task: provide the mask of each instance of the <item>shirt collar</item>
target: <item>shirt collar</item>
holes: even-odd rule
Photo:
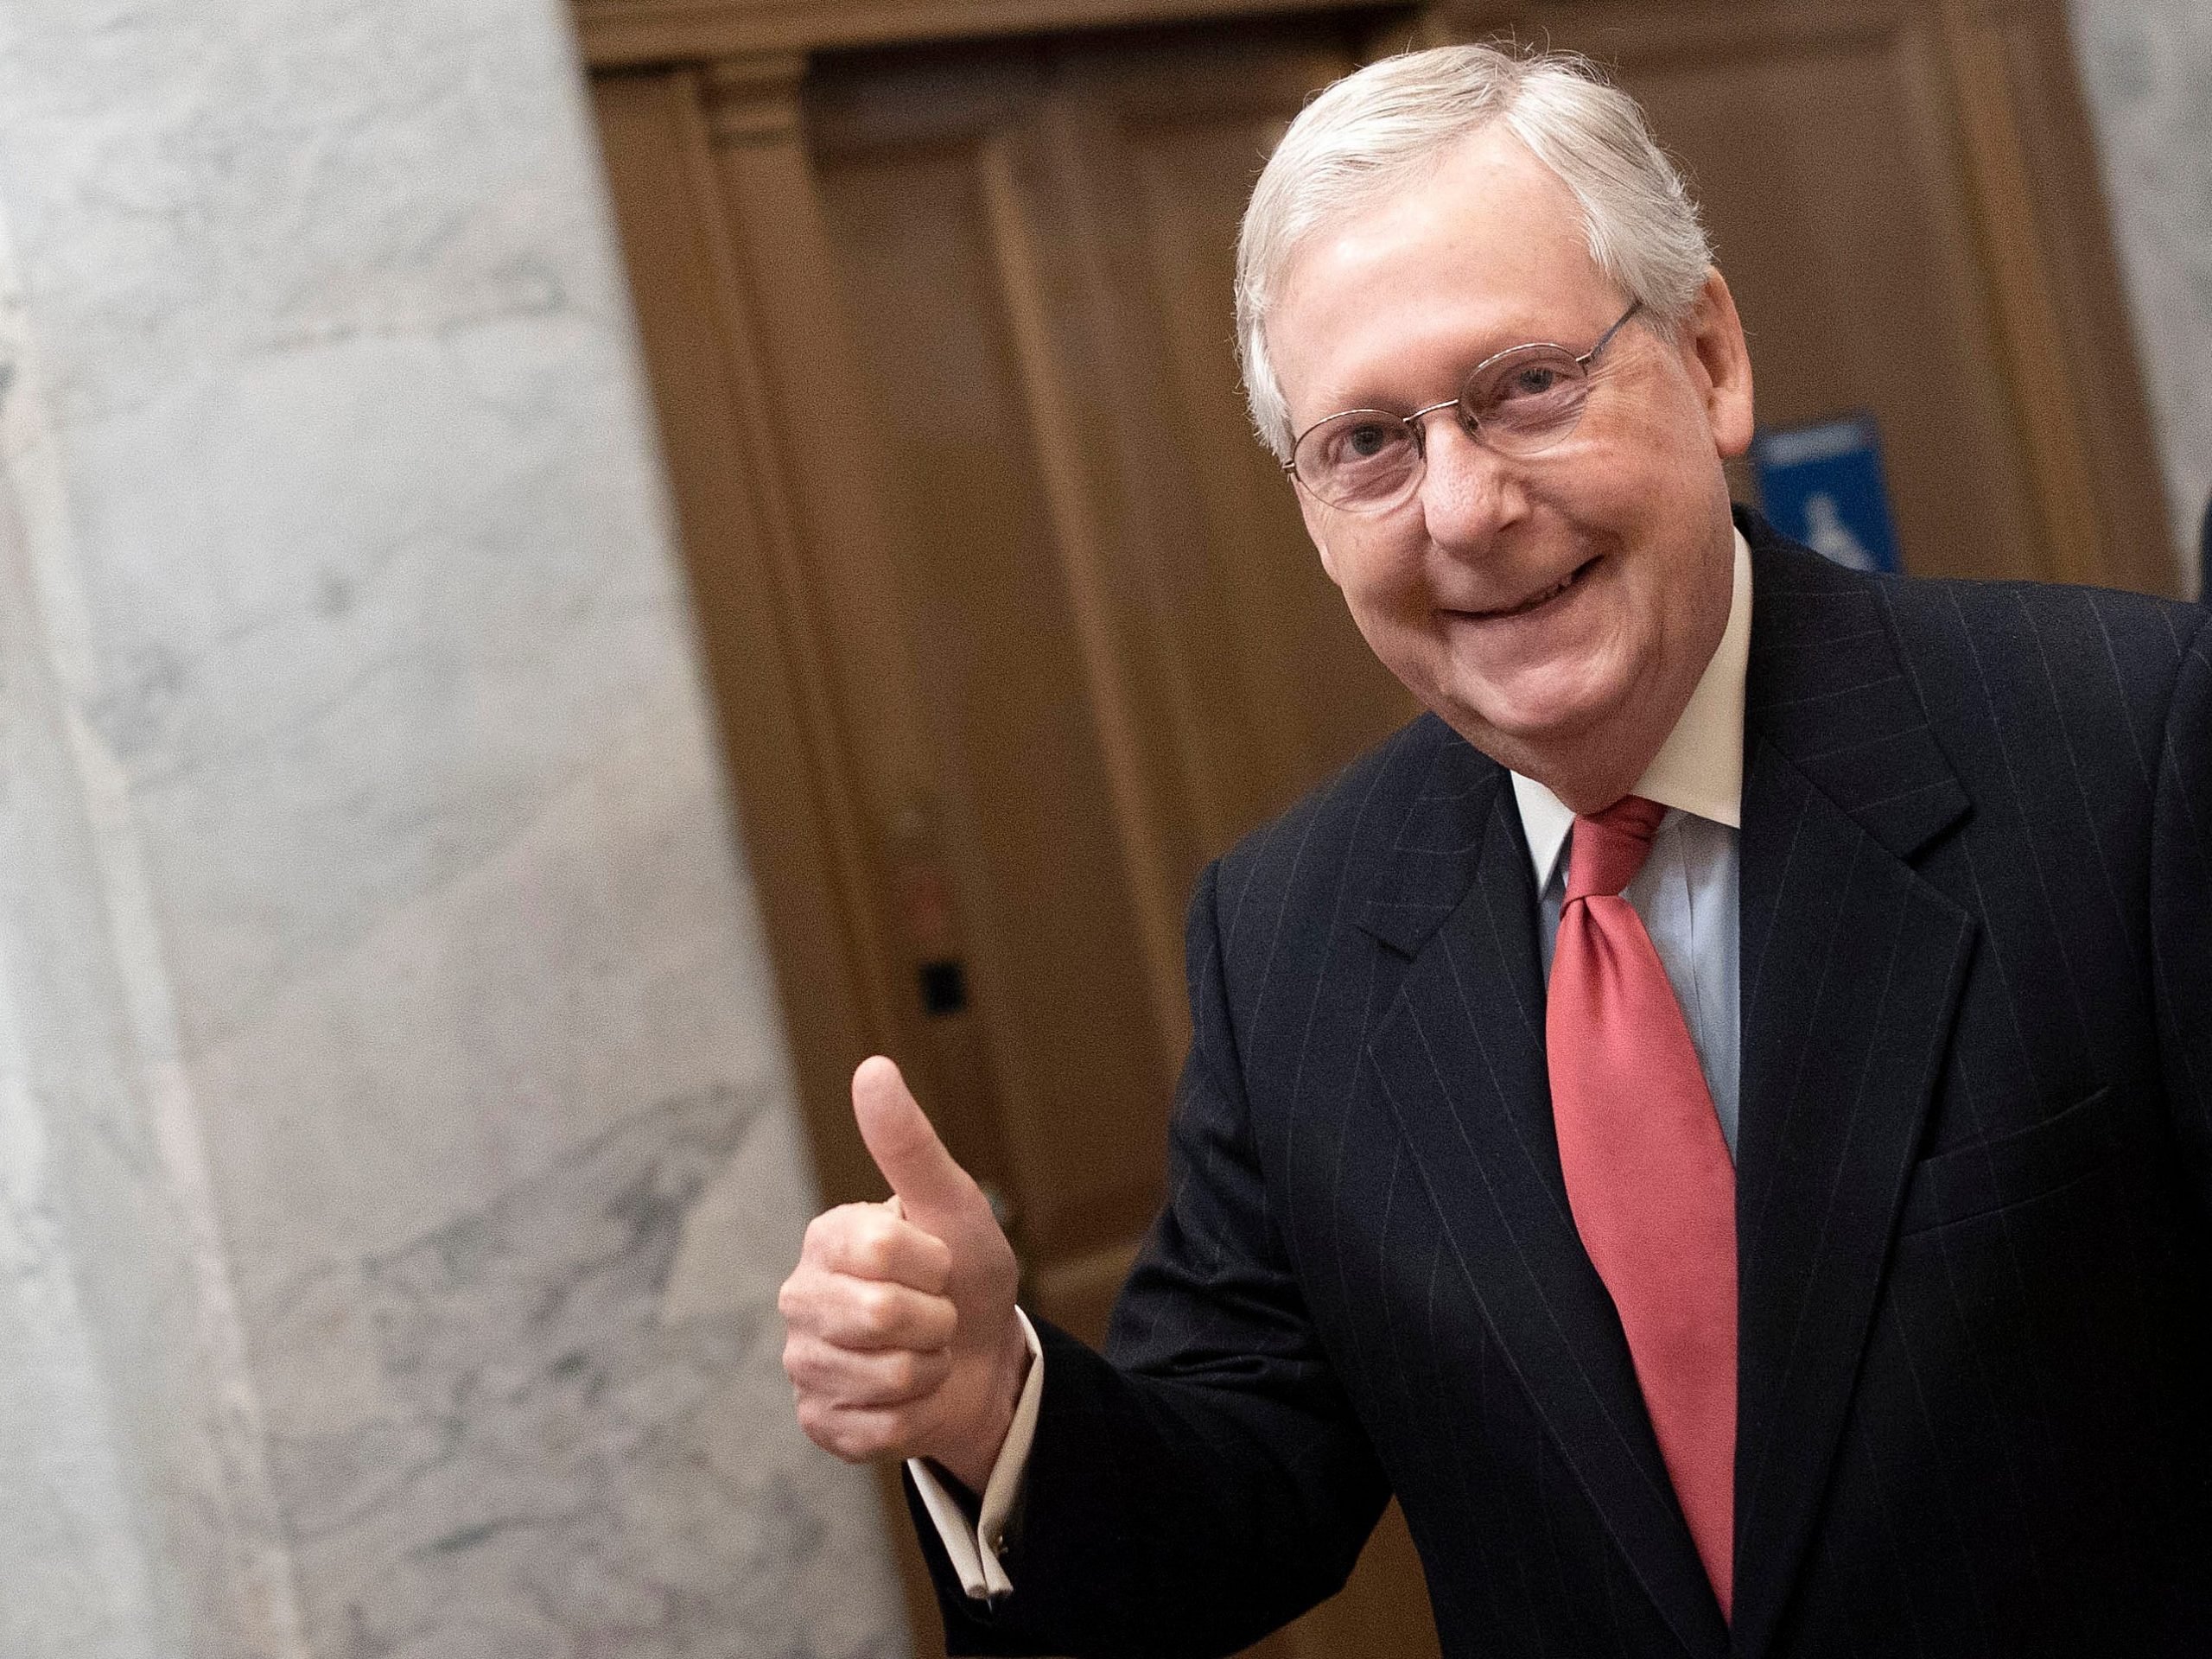
[[[1740,827],[1744,714],[1751,606],[1751,573],[1749,545],[1740,531],[1735,531],[1732,602],[1723,636],[1676,724],[1630,792],[1735,829]],[[1548,886],[1575,814],[1544,785],[1515,772],[1511,779],[1539,893]]]

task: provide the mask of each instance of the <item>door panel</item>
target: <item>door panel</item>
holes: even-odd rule
[[[959,898],[996,1070],[1022,1245],[1046,1313],[1091,1312],[1100,1263],[1126,1255],[1158,1201],[1166,1103],[1187,1035],[1181,944],[1183,902],[1203,861],[1414,712],[1409,698],[1367,652],[1306,542],[1287,483],[1249,435],[1222,310],[1236,218],[1258,161],[1305,94],[1357,60],[1341,25],[1154,42],[1032,43],[981,54],[865,56],[820,64],[806,91],[807,131],[896,499],[897,545],[948,814],[975,829]],[[1061,1287],[1082,1306],[1051,1306]]]
[[[889,470],[899,560],[937,755],[933,790],[968,849],[959,866],[963,929],[986,1029],[1030,1306],[1094,1340],[1160,1190],[1165,1104],[1188,1032],[1181,954],[1182,905],[1201,862],[1413,714],[1411,698],[1369,654],[1306,543],[1287,482],[1249,435],[1224,314],[1236,221],[1260,160],[1306,95],[1356,63],[1357,35],[1337,24],[1141,43],[1091,41],[823,61],[806,88],[806,132]],[[1416,1557],[1394,1509],[1346,1595],[1268,1644],[1287,1655],[1433,1653],[1435,1645]]]
[[[1272,148],[1303,92],[1340,72],[1341,62],[1289,54],[1268,67],[1232,61],[1206,66],[1222,117],[1195,119],[1187,102],[1162,94],[1164,76],[1137,78],[1119,64],[1099,74],[1096,97],[1113,123],[1112,166],[1097,169],[1116,188],[1109,218],[1129,229],[1124,268],[1142,283],[1160,332],[1185,464],[1173,475],[1199,518],[1196,533],[1224,588],[1211,610],[1189,603],[1178,609],[1183,653],[1197,658],[1230,652],[1243,705],[1271,712],[1253,734],[1255,777],[1243,806],[1253,820],[1272,814],[1414,712],[1409,695],[1352,636],[1341,601],[1310,549],[1287,482],[1254,437],[1234,369],[1228,304],[1236,227],[1261,158]]]
[[[972,979],[990,1036],[1027,1249],[1045,1260],[1141,1228],[1154,1203],[1173,1044],[1129,961],[1144,930],[1116,827],[1117,779],[1091,710],[1084,622],[1066,579],[1016,343],[997,298],[990,211],[977,178],[976,153],[933,146],[892,162],[861,156],[828,173],[826,199],[842,252],[872,397],[843,418],[880,421],[892,459],[908,627],[940,760],[932,779],[950,824],[968,849],[957,880]]]

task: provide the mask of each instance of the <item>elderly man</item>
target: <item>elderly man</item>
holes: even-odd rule
[[[1294,124],[1256,187],[1240,245],[1238,308],[1248,386],[1259,429],[1291,472],[1314,544],[1370,646],[1431,711],[1205,872],[1190,916],[1193,1041],[1175,1114],[1167,1205],[1124,1293],[1104,1357],[1018,1313],[1007,1243],[886,1060],[855,1077],[860,1124],[896,1196],[817,1219],[783,1298],[801,1422],[842,1456],[907,1455],[956,1651],[1134,1655],[1228,1653],[1333,1591],[1393,1493],[1420,1548],[1446,1652],[1630,1656],[2212,1652],[2212,667],[2204,612],[2110,592],[1897,581],[1833,568],[1729,505],[1721,467],[1753,428],[1745,340],[1688,199],[1630,101],[1573,63],[1459,47],[1383,61],[1330,88]]]

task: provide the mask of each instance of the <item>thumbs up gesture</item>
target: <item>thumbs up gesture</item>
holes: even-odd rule
[[[933,1458],[973,1490],[982,1491],[1010,1427],[1030,1357],[1014,1312],[1017,1267],[1012,1249],[975,1180],[950,1156],[891,1060],[875,1056],[858,1067],[852,1084],[854,1110],[864,1143],[893,1193],[887,1202],[845,1205],[817,1217],[808,1228],[798,1264],[779,1294],[788,1333],[783,1356],[803,1430],[817,1444],[849,1462],[886,1456]]]

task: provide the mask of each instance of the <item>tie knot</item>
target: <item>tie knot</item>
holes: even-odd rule
[[[1594,895],[1618,895],[1645,863],[1656,830],[1667,810],[1662,804],[1630,794],[1599,813],[1575,817],[1565,896],[1566,902]]]

